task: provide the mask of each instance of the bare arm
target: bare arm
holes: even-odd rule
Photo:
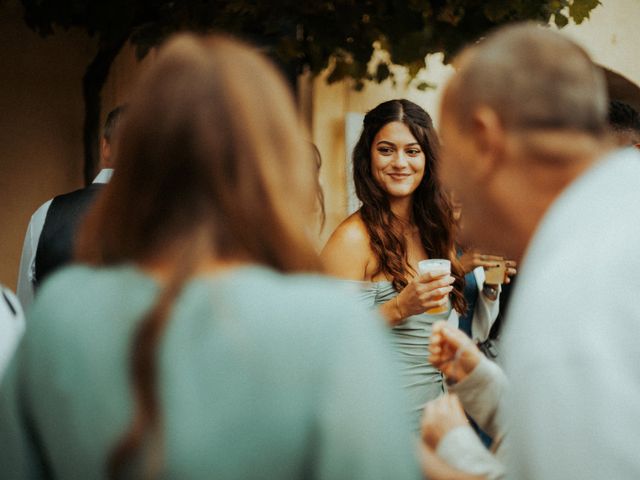
[[[372,266],[375,262],[369,244],[369,237],[364,224],[355,213],[339,225],[327,242],[321,254],[321,258],[326,272],[330,275],[347,280],[366,281],[370,280]],[[397,301],[394,299],[380,306],[380,312],[389,325],[393,326],[401,322],[404,318],[401,313]]]
[[[372,254],[369,245],[369,238],[363,223],[353,215],[339,225],[327,242],[321,253],[321,258],[326,272],[335,277],[350,280],[363,281],[368,280],[367,272]]]
[[[376,269],[377,261],[369,245],[369,238],[366,228],[358,216],[354,214],[342,223],[330,237],[321,254],[325,270],[329,275],[348,280],[371,281]],[[408,317],[445,304],[454,279],[450,276],[435,277],[429,274],[414,279],[397,296],[380,306],[380,313],[390,326],[398,325]]]

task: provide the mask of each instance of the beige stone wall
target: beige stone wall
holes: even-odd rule
[[[640,35],[638,31],[640,23],[640,0],[601,0],[602,5],[592,11],[590,20],[584,22],[580,25],[570,24],[561,30],[583,46],[596,62],[626,77],[640,86],[640,63],[638,59],[638,48],[640,48]]]

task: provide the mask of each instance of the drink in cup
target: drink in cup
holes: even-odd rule
[[[451,272],[451,261],[444,259],[430,259],[426,260],[422,260],[418,264],[419,275],[423,275],[430,272],[434,277],[445,276]],[[428,314],[435,314],[446,313],[449,309],[448,303],[438,307],[429,308],[426,312]],[[439,300],[445,297],[443,295],[435,300]]]
[[[504,283],[506,274],[506,261],[503,259],[494,262],[494,266],[489,267],[485,268],[485,283],[491,285],[500,285]]]

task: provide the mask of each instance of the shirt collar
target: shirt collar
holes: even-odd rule
[[[114,169],[110,168],[105,168],[100,171],[93,181],[93,183],[100,183],[105,184],[109,182],[113,174]]]

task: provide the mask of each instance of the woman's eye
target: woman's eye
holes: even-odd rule
[[[416,156],[420,154],[422,152],[418,149],[409,149],[411,150],[407,150],[407,154],[412,156]]]
[[[379,149],[378,147],[378,152],[384,155],[389,155],[392,153],[392,149],[389,147],[380,147]]]

